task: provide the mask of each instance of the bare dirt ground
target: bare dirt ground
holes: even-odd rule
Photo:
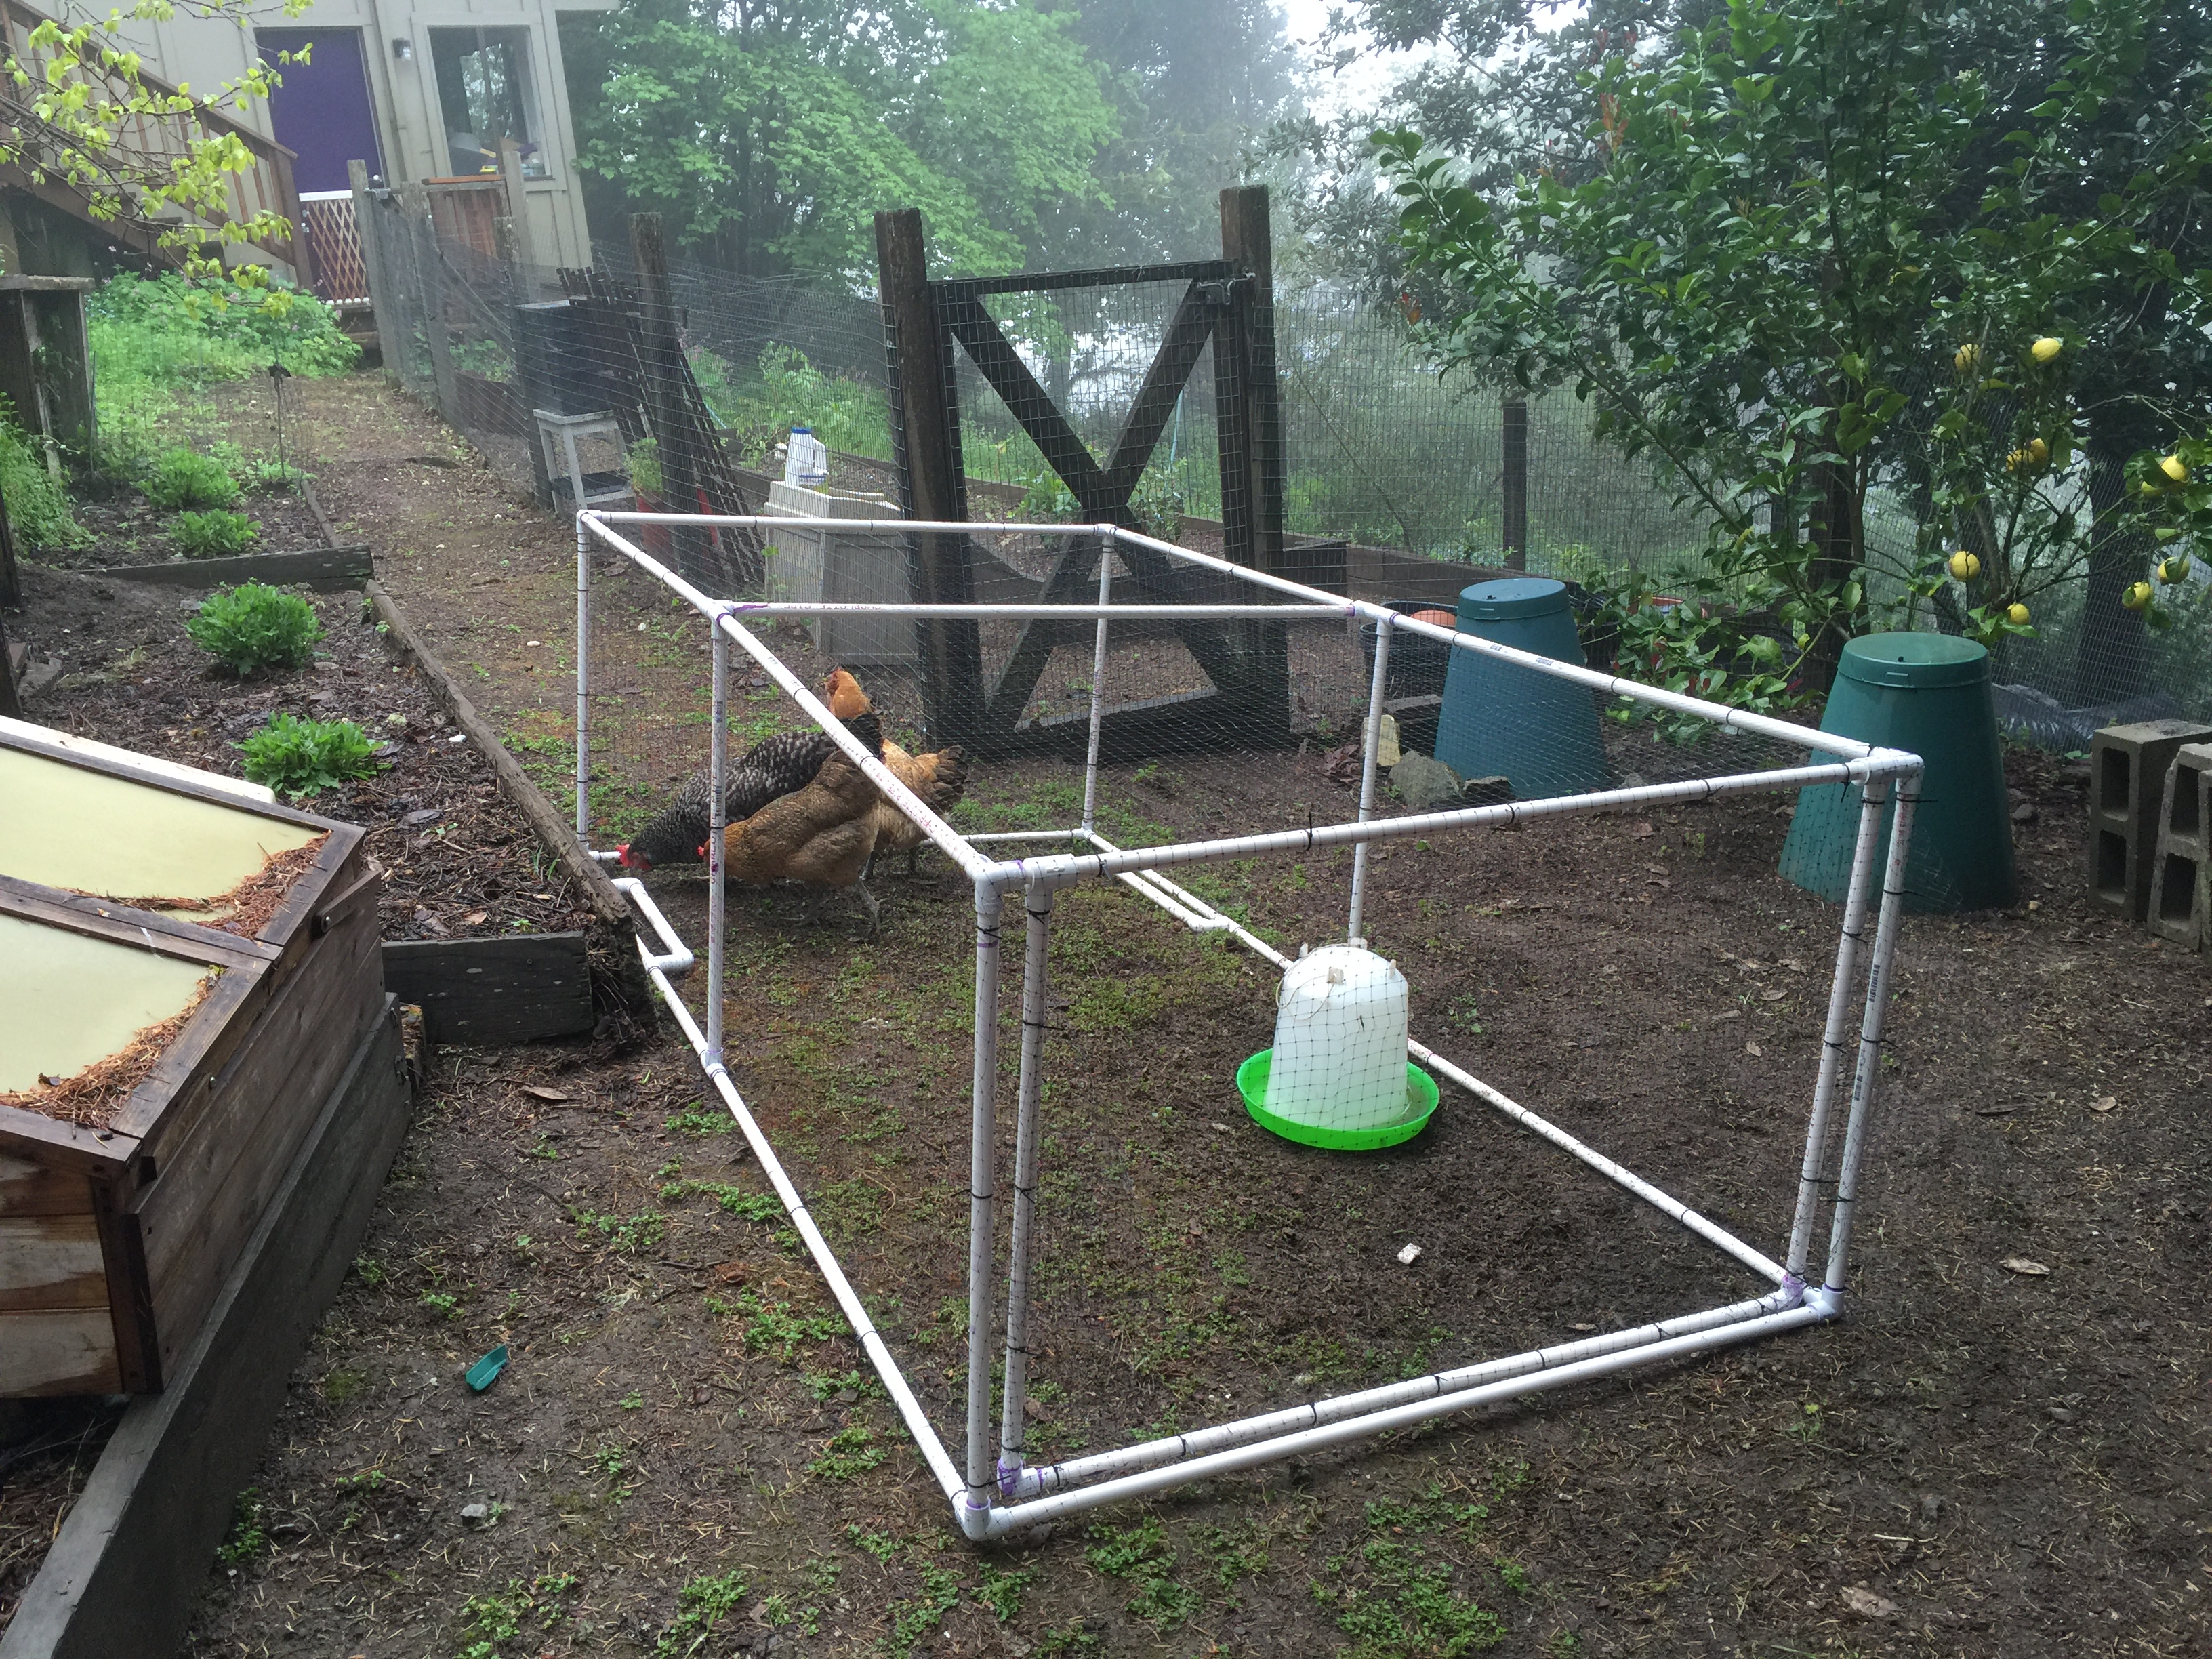
[[[1581,1654],[2183,1655],[2212,1637],[2212,1418],[2201,1285],[2212,1250],[2204,1070],[2212,975],[2085,903],[2080,779],[2058,763],[2014,755],[2011,779],[2039,815],[2018,833],[2023,902],[2011,911],[1908,921],[1847,1321],[1765,1346],[1559,1394],[1077,1522],[1034,1547],[979,1554],[957,1540],[925,1471],[681,1043],[612,1056],[579,1046],[444,1054],[360,1261],[317,1336],[204,1607],[193,1652],[469,1658],[568,1654]],[[1474,1103],[1453,1093],[1420,1139],[1378,1158],[1328,1158],[1273,1141],[1242,1117],[1229,1075],[1270,1036],[1273,974],[1111,887],[1065,896],[1054,943],[1032,1455],[1050,1457],[1744,1295],[1758,1285]],[[1785,1229],[1836,915],[1773,874],[1786,822],[1765,798],[1396,849],[1377,861],[1371,935],[1413,983],[1415,1032],[1762,1245]],[[954,1429],[962,1384],[970,920],[964,890],[890,876],[878,941],[796,926],[787,900],[736,907],[729,1006],[734,1072],[940,1426]],[[393,392],[360,377],[295,386],[319,487],[343,538],[371,542],[387,585],[550,786],[564,776],[573,544]],[[1109,775],[1106,821],[1133,833],[1340,816],[1348,799],[1316,752],[1259,765],[1189,760]],[[1190,884],[1282,942],[1340,932],[1344,863],[1326,859],[1220,866]],[[979,772],[963,821],[992,828],[1065,817],[1081,774],[1034,762]],[[704,889],[681,870],[655,884],[696,938]],[[459,1372],[501,1340],[514,1364],[480,1397]],[[639,666],[694,673],[645,614]]]

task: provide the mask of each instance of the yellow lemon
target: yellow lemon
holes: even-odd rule
[[[2031,463],[2039,466],[2047,462],[2051,452],[2046,441],[2040,436],[2032,439],[2027,447],[2027,455]]]
[[[1972,580],[1978,574],[1980,562],[1975,554],[1962,550],[1954,553],[1948,562],[1948,569],[1954,577],[1961,582]]]
[[[2124,606],[2130,610],[2139,611],[2148,607],[2153,597],[2153,588],[2148,581],[2137,581],[2127,588],[2123,599]]]
[[[2043,337],[2035,340],[2031,347],[2031,356],[2038,362],[2049,362],[2059,356],[2063,349],[2063,342],[2057,337]]]
[[[2024,449],[2016,449],[2008,453],[2004,463],[2008,471],[2019,471],[2027,460],[2027,452]]]
[[[1978,344],[1968,343],[1960,347],[1954,355],[1954,362],[1955,371],[1963,375],[1973,373],[1979,362],[1981,353]]]
[[[2014,603],[2008,608],[2007,620],[2014,626],[2026,626],[2030,621],[2030,612],[2028,607],[2021,603]]]
[[[2178,455],[2169,454],[2160,459],[2159,465],[2160,471],[2168,480],[2176,484],[2186,483],[2190,476],[2189,467],[2180,460]]]
[[[2190,556],[2184,553],[2161,562],[2156,571],[2160,580],[2169,585],[2179,582],[2185,579],[2191,570]]]

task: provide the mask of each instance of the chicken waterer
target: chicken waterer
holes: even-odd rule
[[[1436,1082],[1407,1059],[1407,984],[1395,963],[1352,943],[1327,945],[1305,953],[1286,970],[1279,994],[1275,1046],[1251,1057],[1238,1068],[1237,1084],[1252,1119],[1273,1133],[1301,1144],[1337,1150],[1371,1150],[1399,1144],[1419,1133],[1436,1109],[1439,1096]]]

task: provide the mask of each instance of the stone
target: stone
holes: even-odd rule
[[[464,1505],[460,1512],[462,1520],[466,1523],[481,1524],[489,1519],[489,1506],[483,1503],[478,1502]]]
[[[1418,812],[1459,806],[1462,803],[1462,780],[1449,767],[1426,756],[1408,754],[1390,772],[1392,787],[1407,807]]]
[[[1462,789],[1462,804],[1472,808],[1508,804],[1514,798],[1510,779],[1500,775],[1466,780]]]

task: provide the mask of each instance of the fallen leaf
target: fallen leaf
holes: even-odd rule
[[[1745,1052],[1753,1057],[1763,1057],[1763,1050],[1759,1044],[1754,1042],[1747,1042],[1745,1046]]]
[[[1887,1620],[1896,1617],[1899,1612],[1898,1605],[1863,1586],[1850,1586],[1842,1591],[1842,1601],[1846,1610],[1856,1616],[1870,1620]]]
[[[2099,1098],[2092,1103],[2091,1110],[2099,1113],[2107,1113],[2116,1109],[2118,1103],[2116,1097],[2108,1095]]]
[[[1574,1322],[1570,1325],[1569,1328],[1576,1332],[1585,1333],[1595,1332],[1598,1327],[1593,1322]]]
[[[572,1097],[563,1091],[545,1085],[526,1085],[521,1086],[524,1092],[539,1100],[552,1103],[566,1103]]]
[[[1629,830],[1627,833],[1632,838],[1643,839],[1651,836],[1655,832],[1653,826],[1648,822],[1638,822]]]
[[[719,1280],[725,1284],[733,1284],[744,1280],[747,1273],[746,1264],[741,1261],[733,1260],[719,1265],[714,1271]]]
[[[1396,1260],[1402,1265],[1412,1265],[1423,1253],[1422,1247],[1416,1243],[1409,1243],[1398,1252]]]
[[[2000,1104],[1972,1109],[1975,1115],[1988,1117],[2012,1114],[2016,1109],[2013,1104]]]
[[[1998,1264],[2002,1267],[2018,1275],[2033,1277],[2048,1276],[2051,1270],[2048,1266],[2034,1260],[2021,1256],[2008,1256]]]
[[[1787,994],[1786,991],[1780,988],[1772,988],[1761,991],[1760,1000],[1771,1002],[1784,1000]]]
[[[463,918],[464,924],[471,926],[481,925],[487,920],[488,913],[482,911],[476,911],[469,914]]]

